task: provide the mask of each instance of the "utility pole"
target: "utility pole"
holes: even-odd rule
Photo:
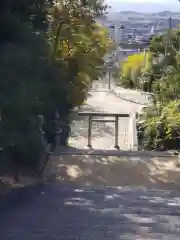
[[[108,90],[112,89],[111,88],[111,73],[112,63],[113,59],[111,59],[113,58],[109,59],[108,64]],[[111,57],[112,57],[112,56],[111,55]]]
[[[169,22],[168,27],[169,25],[169,31],[171,31],[172,27],[172,19],[170,15],[169,19],[168,24]]]
[[[111,64],[111,61],[113,60],[109,59],[107,63],[108,73],[108,90],[112,89],[111,88],[111,74],[110,69],[111,65],[110,67]],[[114,24],[110,26],[110,28],[112,31],[112,38],[115,45],[116,43],[116,25]]]
[[[178,22],[177,26],[178,38],[178,49],[180,52],[180,39],[179,35],[180,29],[180,24]]]
[[[171,15],[168,20],[168,28],[167,39],[165,43],[165,62],[164,69],[165,71],[163,72],[166,72],[167,66],[167,62],[168,48],[171,44],[171,36],[172,24],[172,20]]]
[[[171,38],[172,24],[172,19],[170,15],[168,22],[168,44],[171,44]]]
[[[147,59],[147,49],[144,48],[144,69],[146,67]]]
[[[110,68],[108,66],[108,90],[112,89],[111,88],[111,77]]]

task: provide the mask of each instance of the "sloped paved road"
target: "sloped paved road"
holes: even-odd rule
[[[112,78],[111,85],[111,92],[113,93],[121,99],[123,100],[127,100],[128,102],[135,103],[142,105],[146,105],[150,103],[149,99],[148,99],[150,96],[150,94],[146,93],[136,90],[128,89],[124,89],[123,87],[117,86],[114,82]],[[102,80],[98,81],[94,81],[94,88],[97,89],[95,88],[107,89],[108,87],[108,80],[109,79],[105,78]]]
[[[163,191],[152,189],[150,190],[134,188],[116,188],[104,187],[100,188],[94,187],[77,187],[68,185],[64,185],[56,183],[40,184],[25,189],[17,190],[0,198],[0,240],[18,240],[22,239],[31,240],[86,240],[90,239],[97,240],[117,240],[121,239],[128,240],[156,240],[179,240],[180,236],[180,194],[173,193],[172,191]]]

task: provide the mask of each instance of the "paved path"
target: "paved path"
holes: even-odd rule
[[[179,240],[180,234],[180,195],[171,191],[162,191],[154,189],[127,188],[93,187],[77,187],[70,185],[62,185],[54,182],[50,184],[41,184],[14,192],[14,199],[7,195],[0,199],[0,240],[18,240],[22,239],[31,240],[116,240],[122,239],[127,240]]]
[[[103,85],[99,85],[95,91],[90,92],[90,95],[87,100],[87,105],[81,108],[81,111],[99,111],[113,113],[130,113],[128,114],[136,113],[139,109],[141,105],[121,99],[114,94],[110,92],[108,92],[106,86],[103,89]],[[102,149],[112,149],[114,145],[114,123],[94,123],[93,125],[92,138],[92,142],[93,148]],[[80,148],[84,148],[87,144],[87,138],[88,120],[84,118],[78,118],[78,120],[73,122],[72,129],[72,137],[70,141],[70,145],[74,147]],[[119,144],[121,149],[125,150],[129,149],[129,130],[130,118],[121,118],[119,121]],[[129,93],[130,97],[132,95],[131,90]],[[128,96],[128,91],[127,94]],[[131,130],[134,131],[136,130]]]
[[[126,100],[130,102],[139,104],[140,105],[145,105],[149,104],[149,102],[151,94],[146,93],[138,90],[128,89],[122,88],[124,87],[117,86],[114,82],[113,77],[110,78],[112,78],[111,83],[111,92],[113,93],[121,99]],[[108,77],[105,77],[103,80],[95,81],[93,87],[99,89],[107,89],[108,87]]]

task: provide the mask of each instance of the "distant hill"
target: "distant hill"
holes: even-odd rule
[[[154,19],[161,18],[169,18],[171,16],[173,18],[179,18],[180,20],[180,13],[176,12],[166,11],[162,11],[155,13],[146,13],[135,11],[120,11],[118,12],[109,12],[107,18],[110,20],[120,20],[128,18],[126,17],[140,18],[144,17],[145,18],[156,18]]]
[[[158,12],[157,15],[161,17],[164,17],[169,16],[167,17],[172,16],[176,16],[174,15],[180,16],[180,13],[176,12],[166,11],[162,11],[164,12]]]
[[[176,15],[180,17],[180,12],[163,11],[162,11],[154,13],[139,12],[135,11],[120,11],[121,14],[126,15],[126,14],[129,15],[138,15],[142,16],[143,15],[158,16],[163,17],[176,16]]]

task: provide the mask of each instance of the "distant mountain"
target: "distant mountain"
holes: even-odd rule
[[[120,11],[119,14],[120,13],[125,16],[126,15],[130,16],[128,15],[142,16],[151,16],[166,17],[175,16],[179,18],[180,18],[180,12],[178,13],[179,12],[166,11],[162,11],[154,13],[154,12],[152,13],[132,11]],[[113,14],[114,13],[111,13],[109,14]],[[118,12],[115,13],[114,14],[116,14]]]
[[[137,18],[137,19],[140,18],[140,19],[143,18],[148,19],[146,18],[154,19],[152,18],[156,19],[160,18],[167,19],[171,16],[172,18],[176,18],[180,19],[180,13],[176,12],[165,11],[161,12],[153,13],[148,13],[133,11],[121,11],[117,12],[109,12],[106,18],[107,19],[111,20],[115,20],[119,19],[124,20],[130,17]]]
[[[179,15],[180,17],[180,13],[176,12],[166,11],[162,11],[164,12],[158,12],[157,15],[161,17],[175,15]]]
[[[177,10],[178,8],[180,12],[180,3],[174,3],[171,1],[168,2],[170,3],[166,3],[146,2],[147,3],[141,2],[129,2],[125,1],[109,0],[108,2],[111,7],[110,12],[129,11],[146,13],[150,13],[168,11],[177,12]]]
[[[121,13],[130,15],[133,14],[142,14],[140,12],[132,11],[120,11]]]

